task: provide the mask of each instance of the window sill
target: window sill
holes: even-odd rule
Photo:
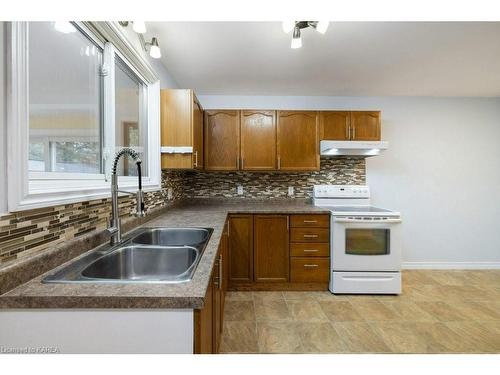
[[[100,183],[93,186],[86,186],[82,188],[81,180],[79,187],[69,188],[66,186],[62,189],[54,189],[34,190],[30,189],[30,194],[20,201],[14,210],[17,211],[69,204],[107,198],[111,197],[110,188],[110,182],[104,185]],[[150,181],[143,181],[143,192],[161,191],[161,183],[157,183]],[[129,183],[119,184],[121,190],[133,192],[137,191],[137,183],[131,184]]]

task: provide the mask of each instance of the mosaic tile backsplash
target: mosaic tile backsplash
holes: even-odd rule
[[[31,210],[15,212],[0,216],[0,265],[12,260],[30,256],[49,247],[80,236],[86,233],[106,229],[111,209],[111,203],[110,199],[95,200]],[[168,200],[179,199],[182,191],[182,175],[175,173],[164,173],[162,175],[162,189],[158,191],[145,193],[145,204],[148,210],[165,205]],[[125,217],[131,214],[135,209],[135,198],[124,197],[119,199],[120,216]],[[172,196],[168,196],[168,190],[172,190]]]
[[[183,190],[183,197],[188,198],[253,198],[309,198],[312,194],[312,187],[316,184],[365,184],[365,158],[339,157],[341,158],[321,158],[320,171],[298,173],[270,172],[185,172]],[[242,185],[244,195],[237,195],[237,185]],[[294,189],[294,196],[288,197],[288,189],[291,185]]]
[[[147,209],[163,206],[169,201],[185,198],[247,198],[251,199],[274,198],[307,198],[311,196],[313,184],[365,184],[365,159],[342,157],[333,159],[322,158],[320,171],[300,173],[256,172],[203,172],[181,171],[162,171],[162,190],[145,194],[145,202]],[[106,229],[111,209],[110,198],[89,201],[24,211],[15,212],[0,216],[0,266],[13,260],[28,257],[49,247],[93,231]],[[120,199],[120,212],[122,217],[129,215],[135,210],[134,198],[125,197]],[[237,195],[237,185],[243,186],[244,195]],[[288,186],[294,187],[294,196],[288,197]]]

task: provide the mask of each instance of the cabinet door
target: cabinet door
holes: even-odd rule
[[[241,170],[276,170],[276,130],[275,111],[253,111],[245,110],[241,112]]]
[[[228,239],[228,222],[226,222],[223,230],[222,239],[222,251],[221,256],[222,265],[221,269],[222,271],[222,275],[221,279],[222,281],[221,310],[221,320],[223,321],[225,301],[225,297],[229,282],[229,269],[228,262],[229,258]]]
[[[212,332],[213,352],[214,354],[218,353],[220,342],[222,327],[222,297],[221,292],[222,290],[220,266],[221,266],[220,257],[220,249],[219,251],[219,255],[215,262],[212,277],[213,301],[213,317]]]
[[[351,114],[351,140],[368,141],[379,141],[381,138],[381,128],[380,111],[352,111]]]
[[[350,112],[346,111],[321,111],[319,115],[320,121],[320,140],[349,140],[350,132]]]
[[[239,111],[229,110],[213,110],[211,111],[205,111],[205,121],[204,125],[205,129],[205,157],[204,162],[206,170],[239,170],[239,129],[240,115]]]
[[[213,288],[211,282],[205,297],[205,304],[203,309],[194,310],[194,354],[213,354]]]
[[[165,89],[161,91],[160,107],[161,129],[161,146],[180,147],[186,147],[193,146],[192,120],[193,116],[192,109],[192,98],[194,94],[192,90],[186,89]],[[164,154],[161,155],[161,167],[168,169],[189,169],[193,167],[191,154],[174,153]]]
[[[229,280],[230,284],[239,283],[246,283],[253,282],[253,215],[231,215],[229,219],[228,233],[229,245]]]
[[[287,282],[289,279],[289,242],[288,237],[289,219],[287,215],[254,215],[254,273],[256,282]]]
[[[278,170],[297,170],[301,171],[312,170],[319,170],[319,134],[318,116],[316,111],[278,111],[277,131],[278,147]]]
[[[192,162],[195,169],[203,169],[203,110],[200,104],[194,94],[193,95],[193,156],[192,154],[193,160]]]

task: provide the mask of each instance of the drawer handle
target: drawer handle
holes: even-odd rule
[[[303,252],[317,252],[320,250],[314,249],[304,249]]]
[[[309,234],[304,234],[303,237],[306,238],[317,238],[318,236],[319,235]]]
[[[304,264],[304,268],[315,268],[319,266],[320,265],[314,264]]]
[[[305,220],[302,222],[307,223],[317,223],[317,220]]]

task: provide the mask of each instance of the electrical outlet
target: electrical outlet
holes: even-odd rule
[[[172,188],[168,188],[167,191],[167,198],[168,200],[172,200],[173,196],[173,193]]]
[[[289,186],[288,189],[288,196],[293,196],[294,194],[294,188],[293,186]]]
[[[237,194],[239,195],[243,195],[244,192],[243,187],[242,185],[238,185],[237,188]]]

